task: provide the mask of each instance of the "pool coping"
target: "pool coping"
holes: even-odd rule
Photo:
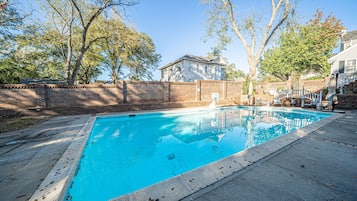
[[[342,114],[335,113],[331,116],[323,119],[317,122],[291,132],[277,138],[219,160],[160,182],[131,193],[120,196],[112,199],[112,201],[126,201],[149,200],[176,200],[184,198],[233,174],[270,155],[298,140],[308,135],[314,131],[326,125],[332,121],[342,116]],[[66,195],[66,191],[78,169],[77,167],[91,130],[97,117],[118,116],[127,116],[130,114],[152,114],[160,112],[166,113],[171,113],[177,111],[187,111],[207,109],[208,108],[191,108],[163,110],[141,111],[137,111],[121,113],[98,114],[89,118],[78,134],[73,140],[64,153],[43,181],[30,199],[31,200],[63,200]],[[285,108],[288,110],[299,110],[299,108]]]
[[[82,128],[74,138],[61,157],[53,167],[51,171],[47,175],[29,200],[33,201],[46,200],[63,200],[66,194],[67,187],[71,184],[72,180],[78,169],[77,166],[80,160],[83,151],[87,141],[89,135],[94,124],[96,117],[92,116],[87,121]]]

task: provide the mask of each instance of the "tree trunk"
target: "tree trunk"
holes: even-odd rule
[[[257,65],[265,47],[270,40],[272,36],[277,30],[284,22],[287,18],[289,13],[292,12],[291,6],[289,0],[279,0],[276,2],[273,0],[271,2],[272,9],[269,21],[267,23],[263,32],[260,44],[256,47],[257,43],[256,39],[254,18],[245,30],[248,30],[250,33],[250,45],[246,37],[242,34],[243,29],[239,25],[236,20],[236,16],[234,12],[234,7],[232,4],[231,0],[221,0],[222,5],[224,10],[225,11],[230,22],[231,27],[233,31],[237,37],[242,43],[246,51],[248,57],[249,71],[250,69],[249,76],[250,80],[248,97],[251,105],[251,100],[253,93],[253,83],[256,79],[256,73]],[[282,9],[282,13],[280,17],[278,14],[280,9]],[[282,6],[286,6],[283,9]]]
[[[254,57],[254,53],[251,53],[251,55],[248,54],[249,73],[249,84],[248,93],[249,105],[255,104],[253,102],[253,96],[254,82],[256,79],[256,69],[258,64],[258,60]]]
[[[67,84],[70,85],[71,85],[71,65],[72,49],[72,38],[71,33],[68,39],[67,56],[65,66],[65,67],[67,70]]]
[[[83,58],[85,51],[85,50],[86,49],[82,48],[78,57],[75,62],[74,69],[70,80],[70,84],[73,85],[74,85],[74,83],[76,79],[76,77],[78,73],[79,69],[81,65],[81,62]]]

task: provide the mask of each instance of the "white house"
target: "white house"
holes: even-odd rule
[[[161,81],[180,82],[192,82],[195,80],[226,80],[225,72],[227,63],[225,59],[221,57],[217,57],[213,59],[208,59],[208,58],[190,55],[186,55],[160,68],[161,72]]]
[[[341,52],[334,56],[329,59],[328,58],[328,63],[332,64],[331,65],[331,72],[330,70],[331,75],[335,75],[338,74],[337,88],[344,87],[342,86],[357,79],[357,69],[356,65],[357,61],[357,30],[349,32],[348,32],[342,35],[341,42]]]

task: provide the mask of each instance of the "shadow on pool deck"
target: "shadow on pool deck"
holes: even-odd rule
[[[316,200],[357,200],[357,111],[348,111],[346,114],[331,122],[326,126],[318,129],[307,136],[297,141],[243,169],[183,199],[184,200]],[[88,120],[91,115],[75,115],[77,116],[56,117],[36,127],[25,129],[18,131],[0,134],[0,200],[28,200],[66,149],[73,138]],[[157,198],[161,201],[166,199]]]
[[[42,181],[50,171],[64,152],[73,139],[78,133],[90,116],[91,115],[78,115],[74,116],[55,117],[40,125],[33,127],[12,132],[4,133],[0,133],[0,201],[29,200],[30,198]]]

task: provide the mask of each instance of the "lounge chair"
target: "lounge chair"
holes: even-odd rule
[[[319,99],[318,98],[314,98],[310,99],[309,98],[305,98],[304,101],[305,101],[305,99],[311,100],[310,101],[306,103],[307,102],[304,102],[304,107],[307,106],[308,107],[312,107],[316,106],[319,102]]]

